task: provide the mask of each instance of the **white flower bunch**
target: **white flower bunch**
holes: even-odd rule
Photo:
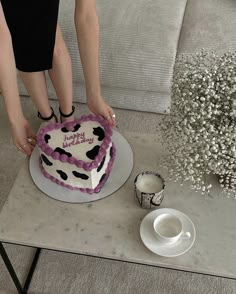
[[[219,180],[223,189],[227,194],[236,191],[236,53],[230,52],[226,53],[222,56],[218,56],[213,52],[208,52],[203,50],[195,54],[187,55],[182,55],[178,58],[176,63],[172,86],[172,105],[171,114],[166,117],[161,124],[161,128],[165,144],[170,154],[169,158],[162,164],[169,169],[170,174],[174,179],[183,181],[190,180],[192,183],[192,189],[206,193],[210,191],[211,185],[206,185],[204,179],[206,174],[214,173],[219,176]]]

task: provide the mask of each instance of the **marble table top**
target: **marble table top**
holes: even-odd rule
[[[236,240],[235,236],[236,228],[236,200],[228,199],[222,195],[217,184],[209,197],[192,191],[188,185],[181,186],[171,181],[167,181],[164,200],[161,206],[177,209],[188,215],[196,226],[196,240],[192,248],[186,253],[178,257],[168,258],[155,255],[144,246],[140,238],[139,230],[141,221],[149,211],[139,207],[134,198],[133,180],[140,171],[151,170],[157,171],[166,176],[166,172],[160,168],[160,159],[165,155],[162,145],[159,140],[158,136],[126,132],[125,136],[131,145],[134,153],[134,170],[125,185],[112,195],[104,199],[90,203],[78,204],[64,203],[50,198],[42,193],[33,183],[30,177],[27,160],[23,165],[6,202],[0,214],[0,240],[7,242],[44,248],[114,259],[183,270],[234,278],[236,278]]]

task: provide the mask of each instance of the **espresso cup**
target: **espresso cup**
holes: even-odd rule
[[[159,174],[155,172],[151,171],[146,171],[137,175],[134,182],[136,200],[142,208],[148,209],[155,208],[160,205],[164,197],[164,191],[165,183],[163,177]]]
[[[156,238],[160,241],[166,244],[171,244],[175,243],[180,239],[189,239],[191,236],[190,232],[184,232],[183,227],[183,225],[181,219],[177,216],[169,213],[165,213],[156,217],[156,218],[153,223],[153,227]]]

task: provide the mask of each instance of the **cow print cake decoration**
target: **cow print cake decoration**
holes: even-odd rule
[[[72,130],[68,129],[66,126],[61,128],[61,130],[63,133],[74,132],[78,131],[81,126],[79,125],[81,124],[76,124]]]
[[[97,145],[93,147],[94,148],[86,152],[86,156],[90,159],[93,160],[98,156],[100,148],[101,147]]]
[[[97,173],[98,171],[99,173],[102,168],[104,164],[106,157],[105,155],[102,161],[98,167],[97,169]]]
[[[104,131],[101,127],[96,127],[98,128],[94,128],[93,134],[97,136],[98,136],[98,140],[101,141],[103,140],[105,136],[105,132]]]
[[[46,143],[48,143],[50,138],[51,138],[51,136],[47,134],[44,136],[44,138]]]
[[[89,176],[88,175],[79,173],[79,172],[74,171],[72,172],[75,177],[78,178],[85,180],[88,180],[89,178]]]
[[[40,152],[40,168],[45,177],[57,184],[69,189],[78,190],[87,193],[98,193],[104,185],[108,178],[115,158],[115,147],[112,141],[112,128],[106,120],[99,116],[91,115],[81,117],[73,122],[61,124],[52,124],[40,129],[37,140]]]
[[[52,162],[49,161],[47,157],[43,154],[41,154],[41,157],[44,163],[48,166],[52,166],[53,165]]]
[[[63,149],[59,147],[58,147],[53,151],[56,152],[57,152],[62,155],[63,154],[68,155],[66,156],[70,157],[73,155],[71,153],[67,152]]]
[[[57,172],[64,181],[66,181],[68,178],[67,174],[61,170],[57,170]]]

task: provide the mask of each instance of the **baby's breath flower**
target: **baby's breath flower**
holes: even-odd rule
[[[203,193],[209,193],[212,186],[204,182],[205,175],[212,173],[218,175],[220,184],[228,196],[231,191],[236,192],[236,53],[232,52],[228,52],[220,57],[213,52],[202,50],[192,55],[184,54],[180,55],[176,62],[172,86],[171,90],[172,94],[172,105],[171,114],[165,117],[160,125],[163,136],[164,142],[170,154],[169,158],[164,160],[163,165],[169,170],[171,178],[175,180],[181,180],[182,183],[187,180],[192,181],[192,188]]]

